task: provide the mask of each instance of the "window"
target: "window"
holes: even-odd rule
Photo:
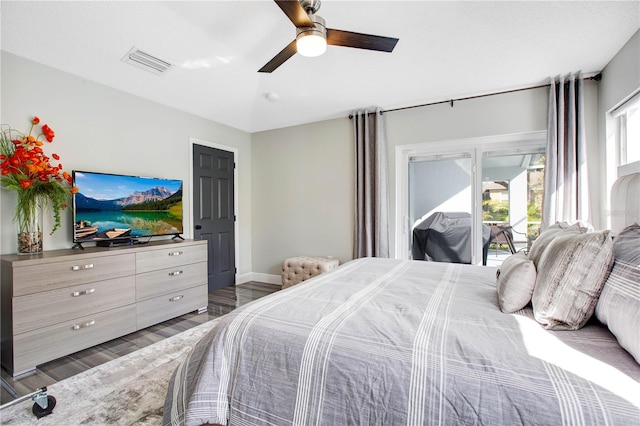
[[[640,88],[629,95],[625,101],[621,102],[618,106],[607,112],[605,116],[606,140],[605,148],[606,152],[605,169],[606,179],[605,184],[605,200],[611,200],[611,190],[616,179],[622,176],[632,173],[640,172]],[[611,210],[603,207],[601,211],[602,216],[606,221],[604,225],[607,229],[611,227]]]
[[[621,116],[621,126],[624,126],[623,138],[621,141],[621,156],[622,164],[628,164],[633,162],[640,161],[640,107],[637,107],[628,111]]]
[[[619,130],[618,142],[619,158],[619,166],[628,164],[640,161],[640,92],[637,93],[612,112],[612,115],[617,118]]]

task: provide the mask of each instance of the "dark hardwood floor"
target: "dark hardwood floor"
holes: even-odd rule
[[[109,361],[136,351],[152,344],[213,319],[225,315],[240,306],[279,290],[281,286],[256,282],[251,282],[228,287],[209,293],[208,311],[202,314],[190,313],[84,350],[39,366],[35,371],[15,378],[10,376],[3,368],[1,374],[2,381],[1,404],[4,404],[20,396],[28,394],[43,386],[47,386]]]

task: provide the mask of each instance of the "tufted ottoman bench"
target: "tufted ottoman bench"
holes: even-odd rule
[[[283,261],[282,270],[282,288],[286,288],[333,269],[339,265],[339,259],[323,257],[299,256],[286,259]]]

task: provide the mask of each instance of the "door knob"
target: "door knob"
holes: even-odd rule
[[[200,225],[195,225],[195,229],[198,230],[202,229],[202,226]]]

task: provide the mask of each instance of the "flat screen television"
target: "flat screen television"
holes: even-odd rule
[[[142,237],[165,236],[180,236],[183,232],[183,188],[181,180],[123,175],[73,170],[73,184],[78,190],[73,199],[73,211],[74,231],[73,242],[77,245],[87,242],[96,242],[100,245],[108,245],[113,242],[130,242]]]

